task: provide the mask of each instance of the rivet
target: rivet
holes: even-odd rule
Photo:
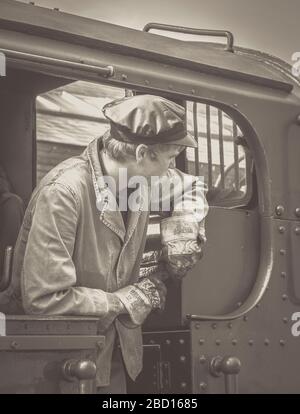
[[[286,250],[284,249],[280,249],[280,255],[285,255],[286,254]]]
[[[279,226],[278,231],[279,229],[279,233],[283,234],[285,231],[285,227],[283,226]]]
[[[169,85],[168,86],[169,89],[173,89],[173,85],[171,84]]]
[[[287,276],[286,272],[281,272],[281,276],[282,278],[286,278],[286,274]]]
[[[182,355],[184,356],[180,356],[180,362],[186,362],[186,356]]]
[[[193,94],[195,94],[195,89],[192,89],[191,92]]]
[[[244,315],[243,318],[244,321],[248,321],[248,316],[246,315]]]
[[[286,325],[288,323],[288,319],[289,318],[285,317],[284,316],[283,321]]]
[[[258,304],[255,305],[256,308],[259,308],[260,306],[259,302]]]
[[[180,385],[181,388],[186,388],[187,386],[188,385],[184,382],[183,381]]]
[[[216,329],[217,328],[217,324],[215,323],[214,323],[211,325],[212,329]]]
[[[200,327],[200,323],[199,322],[195,324],[195,329],[199,329]]]
[[[121,76],[122,80],[127,80],[127,78],[128,78],[126,74],[122,74]]]
[[[145,84],[148,85],[149,85],[150,81],[149,83],[149,80],[145,80]]]
[[[284,213],[284,207],[282,205],[278,205],[277,207],[276,205],[275,212],[277,216],[282,216]]]
[[[218,347],[221,343],[221,342],[218,338],[215,342]]]
[[[237,340],[235,339],[232,340],[232,345],[235,345],[233,346],[237,345]]]
[[[201,382],[199,385],[200,389],[202,390],[206,390],[207,386],[208,385],[204,382]]]
[[[179,339],[179,342],[182,346],[185,342],[184,339]]]
[[[294,231],[297,236],[299,236],[300,234],[300,227],[296,227]]]
[[[12,341],[10,345],[12,349],[16,349],[20,346],[19,345],[16,341]]]
[[[104,345],[104,343],[100,341],[97,341],[96,344],[99,349],[102,349]]]
[[[59,11],[59,8],[53,8],[53,10],[58,11]]]
[[[295,210],[295,215],[298,217],[300,217],[300,209],[298,206]]]
[[[150,340],[149,343],[150,344],[152,345],[156,343],[155,342],[154,340]]]
[[[203,355],[201,355],[199,359],[199,361],[202,365],[203,364],[206,362],[206,357]]]
[[[285,341],[281,339],[280,341],[279,341],[281,346],[285,346]]]
[[[238,302],[237,305],[237,307],[240,307],[242,304],[242,302]]]
[[[202,345],[206,342],[205,341],[204,339],[200,339],[199,342],[200,345]]]
[[[267,346],[271,343],[270,342],[269,339],[265,339],[264,341],[264,345]]]
[[[253,346],[254,342],[253,340],[249,340],[248,343],[250,346]]]
[[[288,298],[289,297],[285,294],[282,295],[282,300],[286,301]]]
[[[171,344],[171,340],[167,339],[166,338],[166,342],[165,340],[166,345],[170,345]]]
[[[228,326],[229,329],[231,329],[233,325],[230,321],[227,326]]]

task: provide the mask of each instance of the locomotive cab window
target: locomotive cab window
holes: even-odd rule
[[[245,206],[249,201],[252,189],[251,180],[252,162],[250,154],[247,148],[241,131],[238,125],[223,111],[211,105],[189,101],[186,103],[187,115],[187,127],[189,131],[195,138],[198,144],[198,148],[187,148],[185,158],[185,166],[186,172],[192,174],[203,177],[208,190],[207,195],[207,199],[210,205],[229,207]]]
[[[253,194],[253,181],[254,163],[241,129],[233,119],[223,111],[214,106],[198,102],[187,101],[183,103],[186,109],[186,123],[188,132],[194,137],[198,144],[197,148],[187,147],[185,151],[177,158],[176,166],[185,172],[200,177],[206,185],[207,191],[206,197],[210,206],[230,208],[247,207]],[[159,226],[160,218],[156,215],[152,213],[148,231],[149,237],[158,238],[160,233]]]

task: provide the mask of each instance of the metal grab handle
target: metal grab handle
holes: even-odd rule
[[[13,248],[12,246],[8,246],[5,250],[3,265],[2,273],[0,277],[0,292],[2,292],[6,290],[9,286],[11,281],[12,259],[13,255]]]
[[[75,360],[71,359],[64,362],[62,366],[62,374],[64,379],[71,382],[75,380],[79,380],[79,394],[86,394],[87,392],[85,385],[85,381],[94,379],[96,375],[96,366],[94,362],[90,360]]]
[[[13,59],[24,59],[30,61],[34,63],[39,63],[43,64],[50,65],[60,66],[67,69],[78,70],[83,70],[89,72],[95,73],[104,77],[110,77],[114,76],[114,66],[99,67],[94,65],[86,64],[82,62],[75,62],[44,56],[23,52],[6,49],[0,48],[0,52],[3,52],[8,58]]]
[[[147,32],[153,29],[182,33],[186,34],[206,36],[219,37],[227,37],[227,44],[225,50],[229,52],[233,52],[234,38],[233,34],[228,31],[218,30],[200,29],[171,25],[156,23],[147,23],[143,29],[143,31]]]
[[[236,357],[231,356],[227,356],[222,358],[221,356],[217,356],[211,359],[210,366],[210,371],[212,376],[218,377],[223,374],[225,379],[225,394],[238,394],[238,375],[241,368],[241,364],[240,360]]]

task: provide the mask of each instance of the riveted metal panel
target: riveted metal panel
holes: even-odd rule
[[[67,336],[54,336],[56,335],[48,336],[29,335],[27,336],[17,335],[15,336],[2,336],[0,339],[0,351],[22,351],[27,350],[31,351],[54,350],[58,350],[89,349],[97,348],[101,350],[104,345],[105,336],[75,336],[71,335]]]
[[[5,352],[0,352],[0,360],[1,372],[6,374],[0,376],[0,394],[59,394],[63,393],[72,394],[76,394],[80,392],[80,385],[78,380],[70,381],[65,381],[62,375],[62,367],[65,361],[71,359],[96,361],[96,355],[95,350],[89,350],[71,350],[35,351]],[[87,393],[91,393],[95,392],[95,381],[87,380],[84,385]]]
[[[223,314],[235,309],[245,300],[252,288],[257,276],[259,260],[259,251],[260,235],[259,218],[257,212],[251,212],[244,210],[230,210],[222,208],[211,208],[206,221],[207,237],[207,242],[204,248],[204,254],[202,258],[183,280],[182,293],[182,317],[184,321],[186,314]]]
[[[172,330],[168,331],[160,331],[144,332],[143,336],[144,350],[144,368],[141,374],[137,379],[135,384],[130,383],[130,392],[137,393],[153,392],[161,394],[167,393],[172,394],[185,394],[191,392],[191,378],[190,365],[191,361],[190,350],[190,337],[189,330]]]
[[[6,315],[6,325],[7,335],[48,335],[46,336],[55,335],[97,335],[98,318],[85,317],[47,316],[37,316],[33,317],[28,315],[22,315],[16,316]]]
[[[283,221],[273,220],[273,234],[272,245],[274,253],[274,261],[270,280],[262,300],[249,312],[238,319],[231,321],[208,321],[204,322],[194,321],[191,324],[192,347],[193,393],[225,393],[224,376],[214,377],[210,374],[209,365],[212,358],[218,355],[222,356],[231,355],[237,357],[241,362],[241,370],[239,376],[239,393],[300,393],[299,378],[300,367],[299,354],[300,337],[293,336],[291,328],[293,323],[292,318],[293,313],[299,311],[299,304],[295,302],[290,289],[292,276],[289,257],[290,250],[288,223]]]

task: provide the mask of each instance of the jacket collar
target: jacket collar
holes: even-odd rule
[[[109,190],[106,185],[103,176],[104,174],[99,161],[98,151],[102,149],[102,138],[97,138],[89,144],[86,150],[91,172],[93,187],[95,192],[97,207],[100,214],[100,220],[109,228],[120,237],[121,241],[126,243],[131,237],[136,227],[143,208],[143,197],[140,197],[139,209],[133,212],[129,212],[129,217],[127,231],[125,227],[122,215],[118,208],[114,211],[108,209],[108,202],[107,204]]]

